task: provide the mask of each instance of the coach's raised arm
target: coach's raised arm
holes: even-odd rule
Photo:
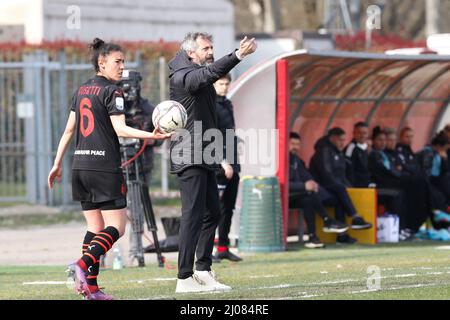
[[[244,38],[240,43],[240,48],[229,54],[214,62],[212,39],[210,35],[202,33],[189,33],[186,37],[182,44],[182,49],[173,60],[169,63],[171,82],[171,88],[181,88],[190,93],[194,93],[200,89],[212,84],[220,78],[225,75],[242,60],[242,59],[256,51],[257,45],[254,38],[250,39]]]

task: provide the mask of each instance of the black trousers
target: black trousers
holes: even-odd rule
[[[315,235],[316,233],[315,215],[316,211],[324,220],[328,217],[326,210],[322,203],[321,199],[317,193],[291,193],[289,196],[289,208],[296,209],[303,209],[305,221],[307,226],[308,232],[311,235]]]
[[[448,204],[449,206],[450,193],[447,187],[447,176],[441,177],[435,177],[431,176],[428,180],[430,189],[430,192],[432,196],[432,209],[438,209],[446,211]]]
[[[328,185],[323,187],[331,196],[333,200],[330,204],[334,202],[336,219],[344,223],[345,223],[345,216],[346,214],[351,217],[354,217],[357,213],[355,208],[348,194],[345,186],[341,185]]]
[[[401,227],[409,228],[414,232],[418,231],[420,227],[430,215],[431,209],[429,190],[426,179],[420,175],[416,175],[412,176],[402,176],[396,179],[378,179],[377,184],[378,185],[383,188],[398,189],[402,190],[403,194],[403,199],[406,207],[404,213],[400,215],[400,219],[404,218],[403,221],[400,221]]]
[[[182,215],[180,220],[179,241],[178,270],[178,279],[184,279],[189,278],[193,273],[193,268],[195,256],[197,256],[196,266],[196,270],[201,271],[210,271],[212,262],[211,257],[214,245],[215,231],[219,221],[220,213],[218,191],[215,172],[203,168],[195,167],[191,167],[178,174],[182,205]]]
[[[226,186],[221,195],[220,200],[220,219],[218,227],[219,240],[218,245],[221,246],[228,246],[230,242],[228,237],[230,230],[232,220],[233,212],[235,208],[236,199],[237,197],[240,178],[238,173],[236,171],[230,180],[228,180]]]
[[[400,189],[377,188],[377,197],[378,203],[383,204],[387,212],[398,215],[400,219],[400,229],[406,228],[406,218],[408,214],[407,202],[405,196],[404,192]]]

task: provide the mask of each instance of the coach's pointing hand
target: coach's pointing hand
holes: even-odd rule
[[[246,35],[242,41],[241,39],[240,46],[240,47],[238,51],[238,56],[240,56],[242,58],[246,57],[246,56],[251,54],[255,52],[257,47],[257,45],[255,39],[256,38],[248,39]]]

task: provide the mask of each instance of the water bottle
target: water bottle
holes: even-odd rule
[[[113,251],[114,258],[113,263],[113,270],[119,270],[123,268],[123,261],[121,255],[120,249],[119,247],[115,247]]]

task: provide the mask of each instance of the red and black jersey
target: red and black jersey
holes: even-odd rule
[[[110,117],[112,115],[124,114],[124,100],[122,90],[114,83],[101,76],[96,76],[90,79],[79,88],[73,96],[71,110],[76,113],[76,145],[72,169],[108,172],[121,172],[121,164],[120,147],[117,135],[113,127]]]

